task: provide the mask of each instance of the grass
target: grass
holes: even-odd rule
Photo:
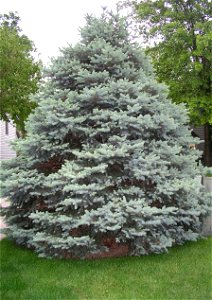
[[[38,258],[37,255],[29,250],[18,247],[11,242],[5,239],[0,242],[1,250],[1,300],[10,300],[20,299],[31,300],[37,299],[41,300],[52,299],[56,300],[69,299],[161,299],[184,299],[202,299],[207,300],[211,299],[210,294],[211,282],[210,278],[211,274],[211,255],[212,237],[194,242],[189,242],[182,246],[175,247],[167,254],[154,255],[139,257],[111,258],[109,259],[84,261],[76,260],[59,260]]]

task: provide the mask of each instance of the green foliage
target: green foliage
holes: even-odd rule
[[[135,6],[142,25],[141,34],[151,46],[146,52],[152,57],[157,76],[160,82],[164,82],[169,86],[171,99],[177,103],[185,102],[188,108],[190,113],[191,123],[198,125],[212,124],[211,78],[211,63],[212,59],[211,54],[212,38],[211,3],[207,0],[176,1],[172,0],[159,0],[155,1],[144,0],[133,2]]]
[[[18,25],[19,21],[19,17],[15,13],[11,13],[8,15],[0,15],[0,83],[1,119],[7,121],[12,120],[19,130],[24,131],[24,124],[29,114],[35,106],[35,103],[30,101],[30,94],[36,92],[38,88],[38,82],[40,78],[40,68],[38,63],[33,60],[32,53],[35,49],[32,42],[26,36],[21,34],[21,31]]]
[[[18,243],[34,249],[41,256],[69,258],[76,257],[84,258],[101,255],[109,256],[125,254],[138,255],[163,252],[173,245],[198,238],[201,231],[202,218],[208,211],[208,198],[195,178],[201,171],[196,162],[200,152],[190,149],[188,145],[199,141],[192,137],[187,125],[188,117],[183,106],[172,103],[167,98],[167,90],[165,86],[156,82],[151,65],[137,44],[131,42],[125,19],[105,12],[100,18],[86,16],[87,24],[82,30],[82,40],[76,46],[63,49],[61,55],[52,61],[52,65],[47,71],[46,84],[34,98],[38,106],[27,122],[27,137],[15,143],[19,156],[4,164],[4,196],[11,199],[11,205],[5,212],[9,226],[8,235]]]
[[[212,168],[206,168],[205,172],[205,176],[210,177],[212,177]]]

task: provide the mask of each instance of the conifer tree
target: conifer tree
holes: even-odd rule
[[[4,164],[4,194],[12,201],[5,213],[9,227],[7,235],[18,243],[34,249],[41,256],[67,258],[87,258],[120,255],[138,255],[164,252],[169,247],[190,240],[196,240],[200,235],[202,219],[207,212],[207,196],[195,179],[200,170],[196,162],[200,152],[190,149],[189,145],[197,142],[191,135],[187,125],[188,119],[184,106],[172,103],[167,97],[167,90],[165,86],[156,82],[153,70],[148,60],[137,44],[132,42],[128,33],[126,20],[116,14],[104,12],[100,18],[86,16],[87,24],[81,31],[81,43],[63,49],[60,56],[54,60],[48,70],[46,84],[34,98],[38,106],[28,120],[26,138],[17,140],[15,147],[18,153],[17,157]]]

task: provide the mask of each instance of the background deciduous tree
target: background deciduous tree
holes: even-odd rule
[[[32,54],[35,50],[33,43],[28,37],[22,34],[19,25],[20,17],[15,13],[10,13],[8,14],[0,15],[0,87],[1,119],[7,121],[12,120],[19,131],[24,131],[24,123],[29,114],[35,106],[35,103],[31,102],[29,98],[31,94],[36,92],[38,88],[38,84],[40,77],[40,63],[35,61]]]
[[[141,24],[141,34],[145,41],[149,45],[146,52],[152,57],[157,76],[160,82],[165,82],[169,87],[170,91],[169,95],[174,102],[179,103],[184,102],[189,110],[191,124],[198,125],[204,125],[205,129],[205,150],[206,164],[211,166],[212,149],[210,132],[212,123],[211,77],[211,69],[212,29],[212,21],[210,17],[212,14],[211,1],[207,0],[144,0],[140,1],[127,1],[133,8],[137,19]]]

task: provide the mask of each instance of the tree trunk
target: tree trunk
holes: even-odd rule
[[[204,137],[205,141],[204,146],[204,165],[208,167],[211,167],[212,165],[212,136],[211,138],[212,132],[212,126],[208,124],[205,124],[204,127]]]

